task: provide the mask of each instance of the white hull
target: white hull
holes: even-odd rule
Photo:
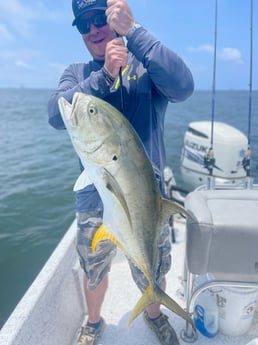
[[[75,222],[69,229],[60,243],[13,312],[0,332],[0,345],[38,345],[73,344],[79,325],[82,323],[85,316],[85,310],[84,301],[82,297],[81,273],[79,267],[77,255],[74,246]]]
[[[0,332],[0,345],[72,345],[76,343],[76,337],[86,315],[86,311],[82,295],[81,274],[74,245],[75,227],[74,223],[44,267]],[[157,344],[155,337],[145,324],[141,315],[136,319],[129,330],[127,324],[129,315],[140,294],[131,277],[127,262],[122,254],[118,253],[111,270],[108,291],[103,307],[103,314],[107,325],[100,344],[105,345],[144,345]],[[181,306],[185,307],[185,301],[177,291],[183,292],[182,283],[185,241],[185,222],[180,218],[176,218],[175,224],[177,241],[173,246],[173,263],[172,268],[167,277],[167,291]],[[258,318],[254,318],[253,326],[247,334],[239,337],[230,337],[219,334],[214,338],[209,339],[198,333],[197,345],[216,344],[245,345],[253,339],[258,336]],[[163,308],[165,313],[169,316],[171,323],[179,334],[185,326],[185,321],[167,309]],[[181,344],[185,343],[181,339]]]

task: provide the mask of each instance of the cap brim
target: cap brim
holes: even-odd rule
[[[98,10],[106,11],[107,7],[105,7],[101,6],[103,7],[98,7],[88,8],[81,12],[80,15],[79,15],[73,20],[72,25],[73,26],[75,26],[80,18],[87,12],[91,11]]]

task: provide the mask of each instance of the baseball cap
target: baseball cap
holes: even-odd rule
[[[75,19],[73,20],[72,24],[73,26],[76,25],[78,20],[82,15],[88,11],[93,10],[101,10],[105,11],[107,8],[107,1],[105,0],[73,0],[72,2],[72,6]]]

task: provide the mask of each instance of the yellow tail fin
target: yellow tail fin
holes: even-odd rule
[[[150,304],[154,303],[158,303],[163,305],[183,318],[190,323],[193,327],[194,329],[194,324],[192,319],[191,318],[180,305],[171,298],[162,290],[156,285],[154,289],[150,284],[137,303],[132,312],[129,318],[128,323],[129,328],[131,324],[134,319],[147,308]]]

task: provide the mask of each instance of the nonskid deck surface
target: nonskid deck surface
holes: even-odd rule
[[[134,322],[129,330],[127,324],[131,310],[135,305],[141,295],[134,282],[131,276],[128,264],[123,255],[118,253],[109,275],[109,287],[103,307],[102,314],[106,322],[106,327],[103,335],[99,343],[101,345],[154,345],[158,343],[155,337],[145,323],[141,314]],[[179,292],[183,292],[181,280],[183,269],[185,239],[185,225],[182,218],[177,218],[175,224],[177,241],[173,246],[172,252],[173,258],[172,268],[167,276],[167,293],[183,307],[185,307],[185,303]],[[228,345],[245,345],[252,340],[258,337],[258,317],[256,314],[252,328],[246,335],[238,337],[233,337],[225,336],[220,333],[214,338],[207,338],[198,332],[198,340],[193,344],[200,345]],[[162,307],[163,312],[167,314],[171,323],[177,332],[178,336],[185,325],[185,321],[166,308]],[[185,344],[184,340],[180,339],[180,344]]]

